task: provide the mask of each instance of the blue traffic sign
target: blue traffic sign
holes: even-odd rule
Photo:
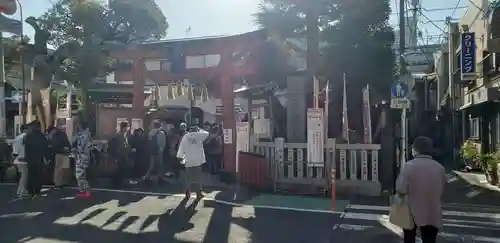
[[[391,93],[392,97],[399,98],[404,98],[408,96],[409,90],[408,85],[404,83],[398,82],[391,87]]]
[[[5,97],[6,100],[10,100],[12,104],[13,103],[20,103],[22,99],[22,91],[12,91],[11,96],[9,97]]]

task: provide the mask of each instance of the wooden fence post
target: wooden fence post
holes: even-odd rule
[[[272,171],[271,176],[272,174],[273,186],[273,191],[276,192],[277,183],[280,177],[280,174],[282,171],[284,159],[284,138],[276,138],[275,141],[275,156],[274,162],[272,159],[271,162],[272,163],[270,167]]]

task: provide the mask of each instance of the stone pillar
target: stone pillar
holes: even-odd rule
[[[133,62],[133,89],[132,112],[129,118],[131,119],[136,118],[144,119],[144,102],[145,98],[144,91],[144,77],[145,71],[144,64],[142,59],[135,59]]]
[[[287,113],[287,142],[298,143],[302,143],[306,141],[306,101],[307,95],[306,91],[309,90],[306,85],[308,80],[307,77],[301,76],[291,76],[287,78],[287,95],[286,93],[287,101],[286,107]]]

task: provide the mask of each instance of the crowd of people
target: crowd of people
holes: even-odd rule
[[[144,183],[150,185],[170,182],[172,178],[178,179],[183,172],[186,196],[190,197],[192,185],[198,197],[203,197],[202,188],[202,175],[204,171],[216,174],[220,171],[222,156],[221,130],[217,124],[204,123],[204,128],[190,127],[185,123],[181,123],[177,126],[170,124],[166,124],[158,120],[153,122],[149,131],[145,131],[141,128],[131,131],[128,122],[121,122],[117,134],[108,140],[107,154],[109,159],[116,165],[112,179],[113,185],[118,188],[126,184],[133,184]],[[39,195],[47,173],[46,167],[53,169],[52,181],[56,189],[69,185],[74,175],[79,189],[76,198],[91,198],[91,190],[87,176],[87,171],[91,163],[95,149],[92,142],[92,138],[88,125],[84,122],[79,124],[76,133],[70,141],[65,131],[64,125],[57,126],[47,130],[45,133],[41,131],[39,122],[35,121],[21,127],[21,134],[16,137],[12,143],[14,159],[14,163],[18,172],[18,187],[17,196],[22,199],[35,197]],[[74,160],[74,174],[71,173],[72,163]]]

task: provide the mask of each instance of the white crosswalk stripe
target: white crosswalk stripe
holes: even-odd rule
[[[443,213],[443,227],[440,231],[439,238],[442,242],[467,242],[490,243],[500,243],[500,209],[484,208],[479,208],[467,209],[467,211],[454,209],[445,210]],[[341,216],[341,222],[334,226],[334,231],[341,232],[355,236],[361,236],[365,231],[365,237],[370,234],[383,235],[394,240],[388,242],[401,242],[402,230],[389,222],[388,218],[389,206],[357,205],[349,205]]]

